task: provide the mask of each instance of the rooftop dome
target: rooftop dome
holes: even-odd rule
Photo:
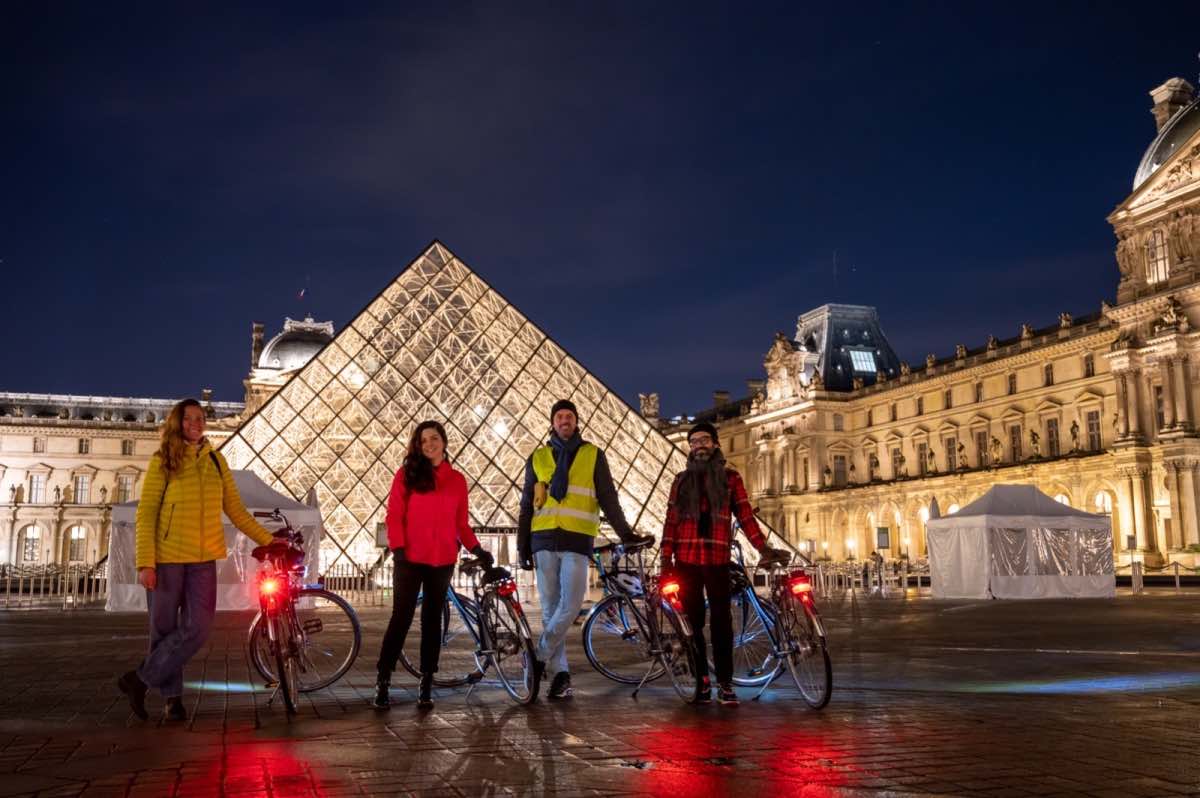
[[[327,344],[334,336],[333,322],[315,322],[311,316],[302,321],[286,318],[282,331],[266,344],[257,363],[258,368],[287,371],[297,369],[303,366]]]
[[[1165,123],[1147,150],[1140,163],[1133,182],[1133,190],[1137,189],[1190,138],[1200,127],[1200,98],[1196,98],[1172,115]]]

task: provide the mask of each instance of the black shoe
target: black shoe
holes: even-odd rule
[[[388,709],[390,706],[390,681],[382,678],[377,681],[375,686],[376,690],[374,698],[372,702],[372,706],[378,709]]]
[[[695,703],[700,704],[709,704],[712,700],[712,696],[711,683],[708,676],[702,678],[699,690],[698,690]]]
[[[145,700],[147,688],[135,671],[129,671],[120,677],[116,685],[128,698],[131,710],[140,720],[148,720],[148,714],[145,707]]]
[[[188,719],[187,711],[181,697],[168,697],[166,703],[164,710],[164,720],[173,721],[186,722]]]
[[[727,683],[719,684],[718,693],[718,700],[720,704],[730,706],[739,704],[738,696],[734,690],[732,683]]]
[[[434,704],[431,693],[433,677],[429,673],[421,676],[419,690],[418,703],[418,707],[425,709],[433,708]]]
[[[548,694],[548,698],[554,700],[570,698],[573,694],[571,683],[570,675],[568,671],[560,671],[553,678]]]

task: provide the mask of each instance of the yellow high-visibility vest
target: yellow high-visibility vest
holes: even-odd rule
[[[594,472],[599,449],[592,444],[584,443],[579,448],[568,473],[568,486],[566,494],[561,502],[548,495],[543,508],[535,510],[531,526],[533,532],[560,529],[596,537],[599,532],[599,507],[594,484]],[[531,460],[537,480],[549,485],[555,470],[554,450],[549,445],[536,449]]]

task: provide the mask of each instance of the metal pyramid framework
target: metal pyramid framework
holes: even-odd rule
[[[365,566],[379,558],[374,529],[385,520],[387,496],[414,426],[425,418],[441,421],[448,432],[450,461],[467,477],[472,526],[515,527],[526,457],[546,438],[551,404],[568,397],[578,406],[584,438],[605,449],[627,520],[644,532],[660,531],[673,475],[685,467],[687,457],[660,433],[436,240],[301,370],[236,431],[221,447],[232,468],[252,470],[274,488],[301,501],[314,489],[326,527],[324,566],[346,559]]]

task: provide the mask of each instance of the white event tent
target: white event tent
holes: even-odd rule
[[[314,581],[319,571],[319,558],[322,529],[321,515],[317,508],[301,503],[274,490],[251,471],[233,470],[233,476],[243,503],[250,512],[280,510],[295,529],[302,532],[306,554],[306,581]],[[113,506],[113,522],[108,561],[109,591],[106,607],[107,611],[144,611],[146,607],[145,590],[137,583],[135,563],[135,520],[138,502],[132,501]],[[258,599],[254,583],[259,564],[250,554],[257,544],[238,530],[226,516],[222,515],[228,557],[217,562],[218,585],[217,610],[248,609],[257,606]],[[259,519],[270,530],[278,526]]]
[[[926,522],[932,592],[935,598],[991,598],[1110,597],[1116,594],[1110,517],[1084,512],[1058,502],[1030,485],[996,485],[975,501],[953,514]]]

